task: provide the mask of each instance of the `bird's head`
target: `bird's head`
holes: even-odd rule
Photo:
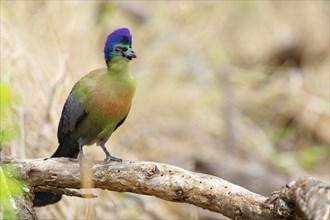
[[[107,40],[104,49],[104,55],[107,66],[108,66],[112,58],[116,57],[120,57],[125,58],[129,61],[137,57],[135,53],[132,48],[132,37],[128,28],[121,28],[112,32],[107,38]]]

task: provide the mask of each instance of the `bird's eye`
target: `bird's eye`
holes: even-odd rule
[[[122,52],[124,50],[120,47],[116,47],[115,50],[115,52]]]

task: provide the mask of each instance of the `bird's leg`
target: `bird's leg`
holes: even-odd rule
[[[82,145],[81,141],[77,141],[79,142],[79,148],[78,159],[81,163],[85,158],[85,157],[83,153],[83,143]]]
[[[110,155],[110,154],[102,142],[100,145],[102,149],[106,155],[106,157],[104,161],[106,163],[110,163],[108,162],[112,161],[122,162],[122,159],[117,158]]]

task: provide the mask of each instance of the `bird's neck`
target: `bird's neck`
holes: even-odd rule
[[[130,64],[130,63],[128,59],[120,57],[115,57],[109,61],[107,67],[108,65],[107,72],[110,73],[112,75],[117,74],[122,76],[127,75],[128,72],[129,74]]]

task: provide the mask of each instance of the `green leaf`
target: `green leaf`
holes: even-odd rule
[[[2,215],[3,219],[19,219],[18,212],[15,202],[15,199],[23,195],[23,183],[22,181],[15,178],[15,171],[10,169],[10,170],[4,168],[6,167],[1,166],[0,169],[0,201],[1,201],[0,205],[3,216]]]
[[[19,133],[17,116],[14,112],[14,105],[17,103],[18,99],[13,95],[9,86],[2,84],[0,84],[0,146],[2,146],[2,144],[10,142],[12,140],[17,138]]]

